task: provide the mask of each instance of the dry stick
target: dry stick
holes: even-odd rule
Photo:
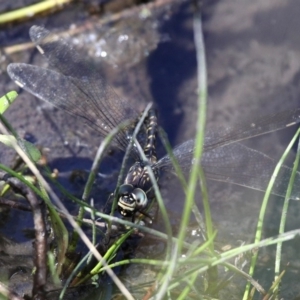
[[[0,197],[0,205],[7,206],[10,208],[30,212],[32,211],[32,208],[28,205],[23,203],[19,203],[18,201],[6,199],[2,197]],[[97,227],[105,229],[107,228],[107,223],[105,222],[101,222],[98,221],[94,222]],[[93,221],[89,219],[83,218],[82,221],[82,223],[92,225],[93,223]],[[58,211],[58,215],[62,218],[66,218],[65,214]],[[112,225],[112,229],[113,231],[117,231],[118,229],[118,227],[114,225]],[[76,220],[77,217],[72,215],[71,216]]]
[[[0,197],[0,205],[3,206],[8,206],[9,208],[16,209],[24,211],[31,212],[32,210],[32,209],[29,205],[22,203],[16,202],[18,201],[6,199],[2,197]]]
[[[65,32],[61,32],[60,35],[70,35],[70,36],[82,33],[88,29],[91,29],[96,26],[104,26],[113,22],[117,22],[123,19],[132,17],[142,13],[143,11],[148,10],[150,11],[166,5],[177,3],[182,3],[184,0],[157,0],[154,2],[152,2],[135,7],[123,10],[114,14],[110,14],[106,17],[104,17],[97,21],[97,23],[88,22],[83,25],[70,29]],[[7,55],[23,51],[29,49],[35,48],[34,43],[30,42],[25,43],[11,46],[3,48],[4,53]]]
[[[2,295],[8,299],[11,300],[24,300],[24,298],[19,296],[19,295],[12,290],[8,287],[2,283],[1,282],[0,280],[0,296]]]
[[[6,181],[12,188],[22,194],[29,202],[32,209],[34,223],[35,233],[35,249],[34,253],[35,257],[35,264],[36,270],[34,276],[33,288],[32,293],[33,299],[45,299],[45,292],[44,288],[46,284],[47,271],[46,264],[46,255],[47,251],[46,234],[45,218],[44,213],[42,208],[43,202],[39,201],[36,196],[30,188],[23,183],[18,179],[13,177],[7,178],[7,174],[5,172],[1,172],[0,176],[0,180]]]
[[[31,161],[26,154],[14,140],[11,145],[24,161],[35,176],[38,180],[44,187],[51,197],[56,204],[66,216],[66,217],[75,230],[77,230],[82,240],[90,250],[97,259],[98,261],[102,261],[106,267],[107,263],[103,261],[102,257],[95,247],[91,242],[84,232],[78,225],[71,215],[68,212],[66,208],[60,200],[53,191],[50,186],[43,177],[40,173],[36,167]],[[105,270],[112,279],[116,285],[127,299],[135,300],[130,293],[124,285],[115,274],[112,269],[108,268],[110,269]],[[0,122],[0,131],[4,134],[9,134],[6,128]]]

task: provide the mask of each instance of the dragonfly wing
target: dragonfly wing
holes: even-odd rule
[[[292,109],[262,117],[242,124],[238,124],[233,128],[221,128],[212,130],[208,130],[205,138],[204,149],[204,153],[218,148],[257,136],[289,127],[300,122],[300,108],[296,109]],[[193,156],[194,146],[194,140],[189,140],[176,147],[173,152],[184,168],[186,164],[188,165]],[[166,156],[162,158],[159,163],[162,167],[171,165],[170,158]]]
[[[22,87],[39,98],[48,102],[55,106],[81,118],[89,125],[104,136],[114,128],[126,120],[130,119],[134,119],[138,116],[138,112],[130,106],[128,102],[118,97],[112,88],[107,84],[96,65],[94,61],[84,60],[77,50],[64,40],[51,33],[42,27],[34,26],[30,30],[30,37],[44,57],[48,60],[50,69],[45,69],[25,64],[9,64],[8,69],[9,76]],[[117,140],[120,148],[125,149],[128,143],[125,129],[122,134],[118,135]]]
[[[236,124],[233,128],[229,128],[225,129],[223,128],[216,130],[207,132],[207,137],[205,141],[205,149],[209,150],[226,145],[247,139],[279,130],[292,126],[300,122],[300,108],[296,109],[291,109],[284,111],[265,116],[246,122],[242,124]]]
[[[67,77],[55,71],[26,64],[16,63],[9,65],[7,70],[11,78],[24,89],[41,99],[49,102],[60,109],[66,110],[69,113],[81,118],[87,124],[103,136],[107,135],[115,126],[105,118],[102,111],[97,108],[97,105],[90,101],[82,101],[86,96],[85,92],[79,88],[79,79],[71,77]],[[126,139],[123,134],[119,135],[117,138],[118,144],[120,148],[125,149],[128,142],[126,144]]]
[[[194,146],[195,148],[194,140],[188,140],[173,149],[173,153],[182,170],[186,172],[190,170],[191,165],[194,153]],[[172,161],[169,155],[166,155],[158,161],[155,165],[155,167],[161,170],[166,171],[174,172],[175,171],[173,166]]]
[[[266,155],[260,152],[245,146],[239,143],[234,143],[203,152],[201,163],[207,178],[211,180],[231,183],[257,190],[265,191],[271,178],[277,162]],[[189,140],[174,149],[173,153],[185,173],[189,170],[193,161],[194,140]],[[292,169],[286,166],[282,166],[279,173],[272,190],[272,194],[278,195],[284,198],[291,174]],[[157,167],[165,170],[174,172],[174,168],[169,156],[165,156],[157,163]],[[297,172],[291,198],[295,200],[300,200],[300,172]]]
[[[234,143],[232,144],[221,147],[205,152],[202,158],[202,165],[205,171],[207,178],[217,181],[227,182],[246,187],[257,190],[264,191],[266,190],[275,168],[278,162],[260,152],[245,146],[239,143]],[[282,166],[276,179],[271,193],[277,195],[284,197],[287,189],[292,171],[292,169],[286,166]],[[297,172],[291,198],[295,200],[300,200],[300,173]]]

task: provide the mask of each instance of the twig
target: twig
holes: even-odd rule
[[[35,264],[36,270],[34,276],[34,281],[32,294],[33,299],[38,299],[40,300],[45,299],[45,292],[44,288],[46,284],[46,272],[47,274],[46,261],[47,246],[46,239],[46,230],[43,207],[43,202],[38,200],[36,196],[31,189],[30,189],[23,183],[19,181],[19,179],[11,177],[7,177],[7,174],[4,172],[0,172],[0,179],[5,181],[15,190],[23,195],[28,201],[32,209],[33,215],[34,224],[35,232],[35,244],[34,242],[35,250]]]

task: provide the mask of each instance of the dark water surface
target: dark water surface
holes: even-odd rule
[[[211,1],[203,10],[204,34],[207,55],[209,92],[208,107],[208,127],[231,126],[244,120],[300,106],[299,100],[300,42],[298,33],[300,4],[295,0],[284,3],[278,0],[271,3],[261,0],[246,3],[235,0]],[[97,60],[106,52],[104,75],[118,94],[139,106],[153,100],[158,107],[160,124],[167,132],[173,146],[194,137],[197,114],[195,50],[193,40],[191,7],[186,3],[181,5],[172,5],[156,11],[142,21],[135,15],[112,30],[109,25],[100,25],[94,17],[89,21],[83,13],[78,27],[86,29],[70,39],[71,43],[78,43],[82,49]],[[80,195],[81,187],[70,183],[68,177],[73,169],[89,170],[100,139],[96,134],[85,127],[77,120],[49,106],[22,91],[19,98],[5,114],[20,135],[30,134],[38,144],[50,149],[48,156],[50,167],[59,169],[61,182]],[[209,182],[211,208],[220,242],[236,244],[239,239],[251,243],[263,194],[255,191],[222,183]],[[0,45],[5,47],[21,40],[29,41],[28,30],[32,24],[45,25],[49,30],[60,29],[77,14],[73,10],[67,18],[67,12],[57,14],[58,20],[41,18],[27,24],[0,30]],[[279,158],[296,128],[290,129],[250,140],[244,144],[275,158]],[[282,296],[291,300],[299,291],[296,283],[299,279],[297,241],[286,243],[285,263],[290,262],[290,267],[283,283]],[[1,64],[0,95],[16,87],[4,71],[8,62],[23,62],[46,67],[45,62],[34,49],[9,55]],[[99,171],[112,176],[105,178],[100,177],[97,182],[97,199],[107,200],[107,194],[113,190],[121,156],[115,153],[106,158]],[[162,190],[166,204],[172,216],[172,225],[178,223],[183,205],[183,193],[179,191],[177,181],[162,181]],[[282,203],[282,198],[273,196],[267,211],[265,237],[276,235]],[[260,283],[268,286],[273,278],[265,275],[267,268],[273,269],[274,248],[262,249],[262,256],[264,263],[257,273]],[[6,236],[23,241],[18,224],[10,225],[14,218],[10,218],[1,230]],[[299,204],[292,201],[286,229],[298,228]],[[134,46],[122,46],[122,52],[116,40],[124,40],[127,36]],[[8,162],[11,157],[2,146],[2,163]],[[30,226],[29,220],[21,211],[24,227]],[[229,299],[241,299],[235,295]],[[159,149],[159,154],[163,155],[163,150]]]

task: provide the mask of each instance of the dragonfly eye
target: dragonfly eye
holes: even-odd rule
[[[136,205],[139,209],[147,207],[148,201],[146,194],[143,190],[139,188],[135,188],[132,192],[132,197],[135,199]]]
[[[120,186],[119,191],[119,195],[124,196],[122,195],[127,195],[133,192],[133,186],[130,184],[124,184]]]

